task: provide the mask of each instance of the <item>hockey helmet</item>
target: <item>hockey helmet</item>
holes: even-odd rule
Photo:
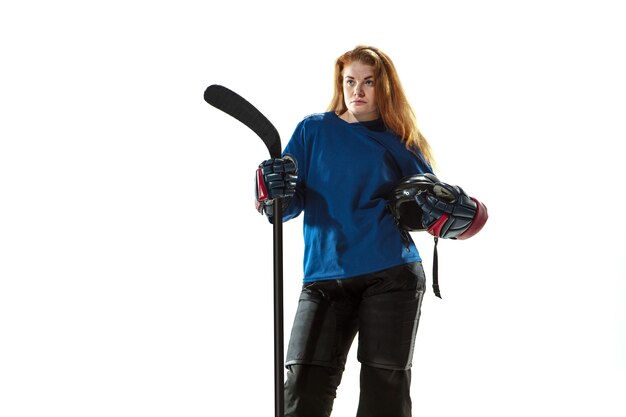
[[[435,185],[439,180],[435,175],[428,173],[409,176],[402,179],[393,192],[389,199],[388,207],[395,219],[396,223],[400,229],[408,231],[420,231],[425,229],[422,223],[422,212],[415,200],[415,196],[421,192],[432,192]]]

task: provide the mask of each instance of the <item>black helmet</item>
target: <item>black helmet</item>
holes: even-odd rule
[[[409,176],[402,179],[389,198],[388,206],[396,221],[396,223],[400,229],[408,231],[415,231],[426,230],[422,224],[422,212],[415,200],[415,196],[419,193],[424,191],[432,193],[435,185],[439,180],[435,175],[428,173]]]

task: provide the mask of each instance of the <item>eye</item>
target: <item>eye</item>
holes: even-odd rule
[[[345,81],[346,85],[350,86],[354,85],[354,80],[350,79],[348,79]]]
[[[366,80],[366,85],[371,86],[375,85],[374,84],[374,80],[370,79]]]

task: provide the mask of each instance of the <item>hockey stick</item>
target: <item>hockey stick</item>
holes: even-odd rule
[[[284,417],[284,351],[283,328],[283,297],[282,222],[282,203],[280,199],[274,202],[273,241],[274,283],[274,358],[275,368],[274,372],[275,386],[275,417]],[[220,85],[211,85],[205,90],[204,97],[206,102],[233,117],[251,129],[260,137],[267,147],[271,158],[277,158],[281,156],[282,147],[279,133],[269,120],[257,109],[241,96],[225,87]]]

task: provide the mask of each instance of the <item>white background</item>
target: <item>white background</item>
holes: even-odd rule
[[[203,93],[208,84],[224,84],[248,99],[273,121],[286,144],[297,122],[307,114],[324,111],[331,97],[333,64],[337,56],[360,43],[378,46],[393,58],[423,131],[435,150],[441,179],[458,184],[487,204],[491,218],[481,233],[468,242],[441,241],[439,252],[443,301],[426,293],[413,367],[413,411],[419,416],[624,416],[626,384],[625,238],[622,143],[626,137],[625,26],[617,1],[499,1],[337,2],[151,2],[137,1],[22,1],[0,6],[0,416],[170,416],[273,415],[272,300],[271,226],[253,210],[253,171],[267,155],[262,142],[244,126],[203,102]],[[285,330],[287,341],[301,282],[301,218],[285,224]],[[358,364],[352,352],[336,402],[334,416],[354,416],[358,395]],[[432,239],[415,233],[429,278],[432,264]]]

